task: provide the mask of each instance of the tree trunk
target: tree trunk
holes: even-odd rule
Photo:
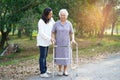
[[[106,26],[106,22],[104,21],[102,26],[101,27],[99,34],[99,37],[102,39],[104,35],[104,31]]]
[[[119,34],[119,30],[117,25],[116,30],[116,34],[118,35]]]
[[[112,26],[111,36],[113,36],[114,26],[115,28],[115,21],[114,23],[113,21]]]
[[[32,38],[32,34],[33,30],[30,30],[29,37],[30,35],[30,40],[34,39]]]
[[[107,24],[107,21],[109,17],[109,13],[111,12],[112,8],[112,3],[107,3],[103,9],[103,15],[104,19],[103,24],[101,27],[99,37],[102,39],[104,35],[104,31]]]
[[[21,38],[22,34],[22,28],[19,28],[18,31],[18,38]]]
[[[5,45],[5,41],[7,46],[8,44],[7,39],[8,41],[8,36],[9,32],[0,32],[2,33],[1,37],[2,36],[0,43],[0,48],[3,49]]]
[[[13,27],[12,34],[14,36],[16,29],[16,27],[13,23]]]

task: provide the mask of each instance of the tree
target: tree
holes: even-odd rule
[[[71,11],[72,15],[72,17],[76,23],[76,31],[79,37],[80,36],[92,36],[97,35],[100,29],[101,24],[103,21],[101,10],[99,6],[97,4],[96,6],[96,1],[92,0],[85,0],[81,1],[77,1],[76,5],[77,3],[77,5],[74,6]],[[92,2],[93,1],[95,2]]]
[[[101,27],[100,36],[101,39],[104,35],[105,28],[106,28],[111,25],[112,27],[111,35],[113,35],[113,31],[115,27],[115,25],[117,21],[118,16],[119,16],[116,9],[115,8],[117,4],[118,0],[108,0],[104,7],[103,8],[103,15],[104,19],[103,23]]]
[[[0,5],[0,27],[1,37],[0,44],[0,48],[4,48],[4,45],[7,40],[8,36],[8,35],[11,30],[12,25],[18,22],[20,19],[21,18],[23,17],[25,11],[27,11],[27,10],[37,6],[40,4],[40,1],[34,0],[30,1],[32,0],[1,0],[0,3],[1,7]]]
[[[71,16],[73,20],[74,21],[75,21],[77,35],[80,36],[98,36],[98,34],[101,39],[104,35],[105,29],[109,27],[108,26],[112,25],[112,30],[111,35],[113,32],[113,30],[115,26],[118,16],[118,11],[117,11],[113,8],[116,6],[116,2],[119,0],[77,0],[73,3],[75,4],[70,10],[72,14],[72,16]]]
[[[38,19],[37,18],[37,14],[39,13],[34,13],[34,11],[33,10],[29,10],[25,12],[24,17],[20,19],[19,24],[19,25],[18,29],[19,27],[18,31],[19,29],[18,37],[20,38],[22,34],[21,35],[21,31],[24,31],[24,35],[31,37],[30,38],[31,41],[32,39],[32,34],[33,30],[36,30]]]

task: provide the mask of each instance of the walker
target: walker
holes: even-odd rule
[[[53,79],[55,75],[55,70],[54,69],[55,65],[54,60],[58,59],[62,60],[66,59],[70,59],[71,61],[70,69],[72,70],[77,68],[78,66],[78,44],[76,42],[75,46],[76,44],[76,50],[75,61],[75,65],[77,66],[73,66],[73,61],[72,50],[72,46],[62,46],[54,45],[53,48]],[[67,48],[68,47],[70,52],[69,53],[69,57],[67,58],[58,58],[60,57],[55,58],[55,48],[58,48],[56,47],[60,47]],[[70,54],[71,54],[71,55],[70,56]],[[72,79],[72,76],[71,77]]]

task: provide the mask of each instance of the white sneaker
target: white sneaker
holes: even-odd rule
[[[40,77],[45,78],[49,77],[50,76],[46,73],[42,74],[40,74]]]
[[[57,74],[60,76],[64,75],[63,74],[62,70],[61,72],[60,70]]]
[[[63,74],[64,76],[68,76],[69,75],[68,72],[64,72]]]
[[[46,73],[51,74],[52,72],[48,70],[47,69]]]

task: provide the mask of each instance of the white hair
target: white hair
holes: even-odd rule
[[[69,15],[67,10],[65,9],[61,9],[59,12],[59,17],[61,13],[64,13],[66,16],[67,19],[68,15]]]

